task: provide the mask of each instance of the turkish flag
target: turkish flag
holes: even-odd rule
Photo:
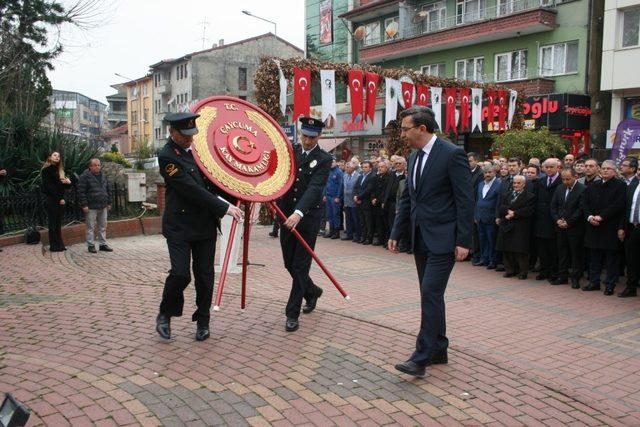
[[[306,117],[310,115],[311,88],[310,83],[311,78],[310,75],[310,70],[294,68],[294,110],[293,121],[296,122],[301,115]]]
[[[366,106],[365,119],[369,119],[372,124],[374,121],[375,111],[375,107],[377,95],[379,89],[380,77],[378,74],[370,72],[365,72],[366,84]]]
[[[417,91],[416,100],[416,105],[424,106],[428,106],[429,98],[429,87],[427,86],[418,84],[416,87],[416,93]]]
[[[407,109],[412,107],[413,103],[413,93],[414,87],[413,83],[409,82],[401,82],[402,93],[402,97],[404,102],[404,107]]]
[[[351,99],[352,115],[352,122],[355,122],[359,114],[361,121],[363,118],[363,104],[364,100],[363,87],[363,80],[364,74],[362,70],[352,70],[348,72],[348,74],[350,95]]]
[[[451,130],[457,134],[456,117],[456,108],[457,92],[457,88],[445,88],[446,110],[446,115],[445,132],[449,132]]]
[[[499,109],[498,112],[499,130],[506,130],[507,105],[507,96],[505,90],[497,90],[498,105]]]
[[[467,132],[469,127],[469,120],[471,116],[471,92],[469,88],[460,88],[460,112],[461,132]]]
[[[496,91],[492,90],[488,90],[487,93],[488,102],[487,113],[488,128],[492,129],[494,121],[495,115],[495,109]]]

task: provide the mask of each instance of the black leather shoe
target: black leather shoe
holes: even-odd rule
[[[171,335],[170,326],[170,317],[161,313],[157,315],[156,324],[156,330],[161,337],[165,339],[170,339],[170,333]]]
[[[515,273],[505,273],[504,272],[503,277],[507,278],[514,277],[518,274]]]
[[[195,339],[198,341],[203,341],[209,338],[210,337],[210,333],[209,326],[207,325],[198,325],[196,330]]]
[[[496,266],[495,271],[499,272],[503,272],[506,271],[505,267],[503,266]]]
[[[637,291],[636,289],[626,288],[623,291],[618,294],[618,297],[622,298],[635,297],[637,296]]]
[[[323,291],[322,288],[317,287],[319,288],[316,294],[313,298],[308,299],[306,304],[303,306],[302,311],[304,314],[308,314],[312,312],[315,308],[317,303],[318,298],[322,295]]]
[[[448,356],[446,352],[445,353],[441,353],[439,354],[433,355],[427,363],[426,366],[434,365],[439,364],[447,364],[448,362]]]
[[[570,283],[569,282],[568,278],[558,278],[554,281],[556,281],[558,285],[566,284]]]
[[[335,232],[331,237],[331,239],[339,239],[340,237],[340,236],[339,232]]]
[[[364,240],[362,243],[362,245],[371,245],[372,243],[372,241],[370,240]]]
[[[299,328],[299,324],[298,319],[291,318],[287,318],[285,326],[285,330],[288,332],[292,332],[297,330]]]
[[[526,280],[528,276],[527,274],[519,274],[518,277],[519,280]]]
[[[114,252],[112,251],[114,250],[107,245],[100,245],[99,248],[100,251],[110,252]]]
[[[471,265],[472,264],[474,266],[483,266],[485,265],[482,261],[478,260],[476,261],[472,261]]]
[[[425,365],[420,365],[408,359],[408,361],[401,363],[395,365],[395,369],[401,372],[417,377],[425,377]]]
[[[95,247],[93,246],[89,246],[88,248],[88,252],[93,253],[97,253],[97,251]]]
[[[609,296],[613,295],[614,293],[614,288],[607,287],[604,291],[604,295]]]
[[[329,233],[325,233],[323,237],[326,238],[330,238],[334,235],[334,231],[330,231]]]
[[[378,240],[374,240],[372,243],[372,246],[381,246],[382,244],[382,242]]]
[[[572,278],[571,281],[571,288],[574,289],[578,289],[580,288],[579,279],[575,278]]]
[[[272,232],[268,233],[269,236],[275,238],[276,238],[278,237],[278,233],[276,232]]]
[[[494,270],[496,269],[496,265],[495,264],[491,264],[486,267],[489,270]]]
[[[345,236],[341,238],[342,241],[353,240],[353,237]]]
[[[544,274],[540,273],[542,274],[538,274],[535,278],[535,280],[539,281],[547,279],[548,276]]]
[[[588,284],[581,289],[584,291],[596,291],[601,289],[600,285]]]

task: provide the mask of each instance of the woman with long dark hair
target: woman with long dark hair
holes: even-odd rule
[[[44,163],[41,171],[42,179],[42,191],[45,196],[45,208],[48,218],[50,252],[58,252],[66,250],[61,234],[62,218],[65,207],[64,192],[65,188],[70,186],[71,182],[65,175],[61,157],[59,152],[53,152]]]

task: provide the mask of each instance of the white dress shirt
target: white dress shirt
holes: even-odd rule
[[[425,165],[426,165],[429,154],[437,138],[434,134],[429,141],[422,149],[424,154],[421,166],[420,175],[421,177],[424,170]],[[414,188],[417,188],[416,176],[417,170],[417,164],[414,166],[413,177]],[[420,158],[416,156],[416,163]]]
[[[482,191],[482,197],[485,198],[490,189],[494,182],[496,178],[495,175],[494,177],[491,181],[487,182],[485,179],[484,184]]]

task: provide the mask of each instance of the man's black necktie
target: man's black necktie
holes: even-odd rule
[[[417,158],[415,174],[415,183],[414,187],[417,188],[419,184],[422,172],[423,167],[422,166],[425,153],[422,149],[418,151]]]

